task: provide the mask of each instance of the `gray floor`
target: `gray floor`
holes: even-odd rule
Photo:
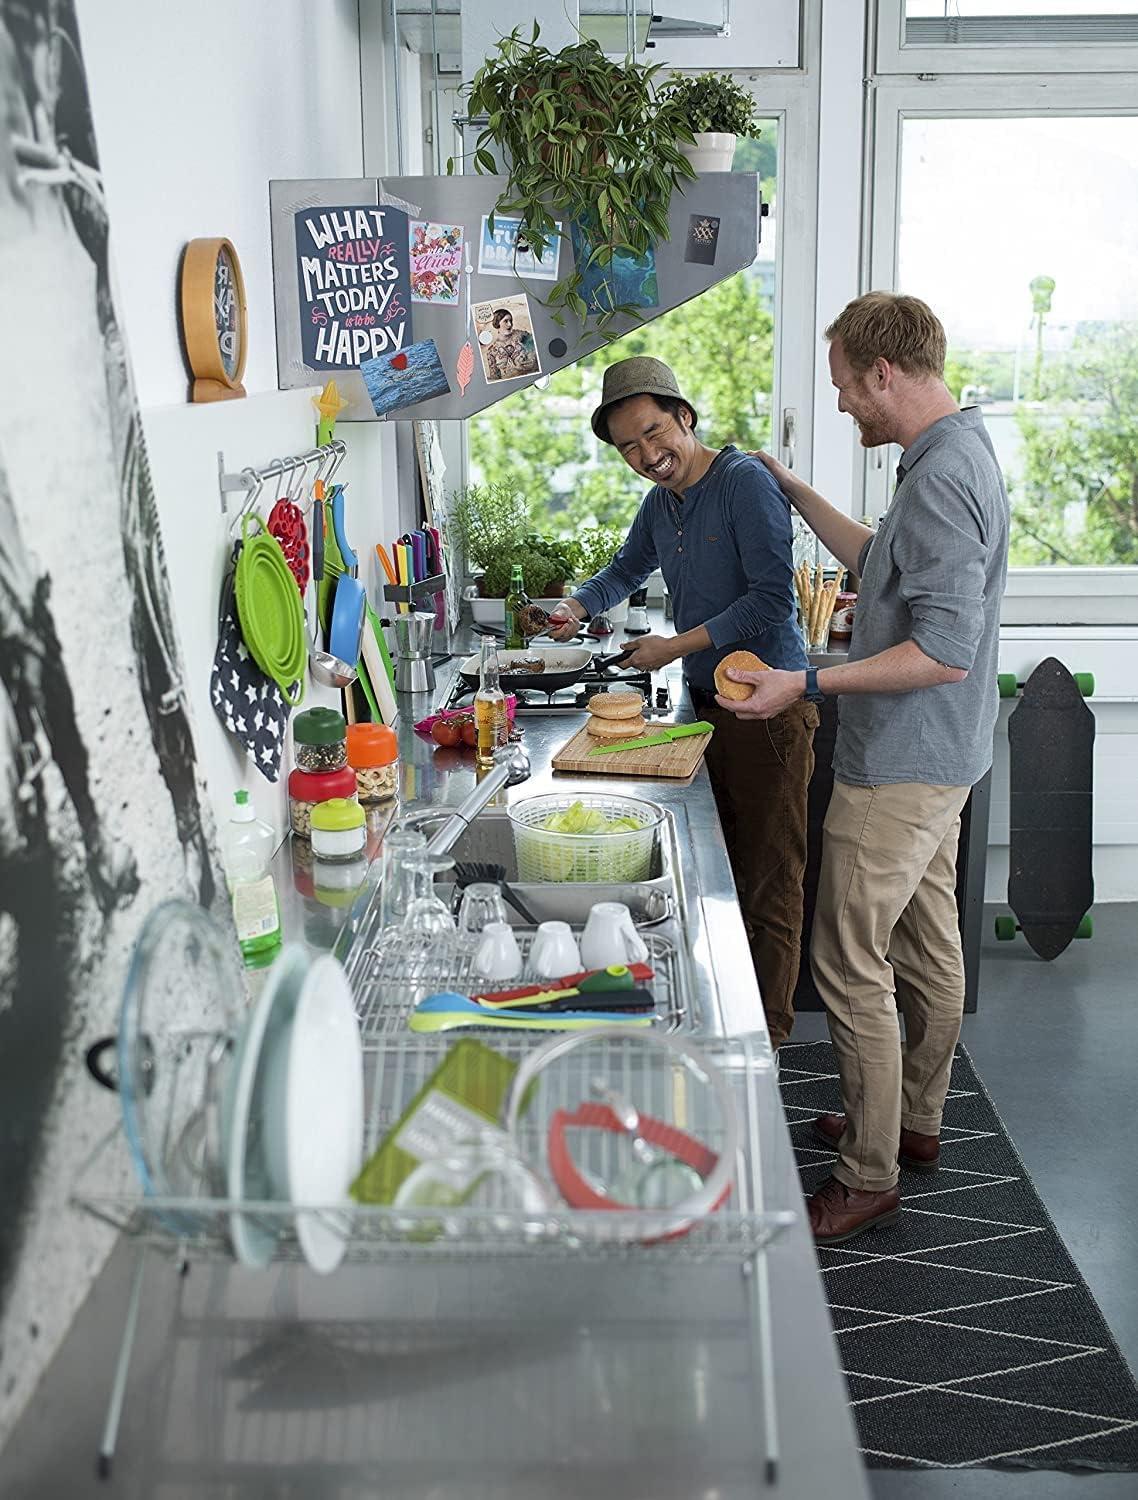
[[[963,1040],[1064,1241],[1088,1283],[1132,1369],[1138,1371],[1138,1163],[1134,1142],[1138,1039],[1138,906],[1117,904],[1095,909],[1095,938],[1074,944],[1051,965],[1037,960],[1021,938],[1011,944],[996,943],[987,919],[978,1012],[965,1020]],[[1137,1474],[1007,1473],[989,1470],[917,1471],[871,1471],[872,1492],[881,1500],[1045,1500],[1071,1496],[1100,1500],[1136,1500]],[[796,1021],[795,1041],[826,1035],[824,1017],[806,1013]]]

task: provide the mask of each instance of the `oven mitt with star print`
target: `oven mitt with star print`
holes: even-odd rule
[[[238,541],[222,586],[218,626],[218,641],[211,674],[211,701],[221,723],[239,742],[256,768],[271,782],[276,782],[279,775],[289,711],[279,687],[256,664],[241,635],[234,599],[236,564],[241,548]]]

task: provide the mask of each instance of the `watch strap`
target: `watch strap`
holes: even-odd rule
[[[807,667],[806,672],[805,699],[813,703],[819,703],[823,701],[824,695],[818,683],[818,669],[811,667]]]

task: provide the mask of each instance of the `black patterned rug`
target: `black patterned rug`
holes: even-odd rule
[[[1138,1387],[1095,1302],[1067,1251],[964,1048],[955,1057],[942,1137],[941,1167],[930,1176],[901,1172],[903,1211],[900,1219],[843,1246],[820,1250],[819,1260],[863,1453],[870,1467],[937,1468],[1000,1466],[1046,1469],[1138,1470]],[[817,1113],[841,1110],[835,1058],[829,1042],[784,1045],[780,1050],[781,1092],[807,1196],[828,1176],[835,1154],[812,1135],[811,1122]],[[1133,1265],[1119,1267],[1119,1275],[1133,1275]]]

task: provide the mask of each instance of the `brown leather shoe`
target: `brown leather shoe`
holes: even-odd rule
[[[816,1244],[820,1246],[838,1245],[866,1231],[897,1219],[901,1212],[901,1199],[898,1187],[880,1192],[868,1192],[849,1189],[834,1177],[830,1177],[808,1201],[807,1205],[810,1222]]]
[[[907,1169],[917,1173],[930,1173],[936,1171],[939,1164],[940,1145],[939,1137],[902,1129],[900,1135],[899,1163]],[[814,1133],[828,1145],[837,1148],[845,1128],[845,1116],[841,1114],[824,1114],[814,1119]]]

